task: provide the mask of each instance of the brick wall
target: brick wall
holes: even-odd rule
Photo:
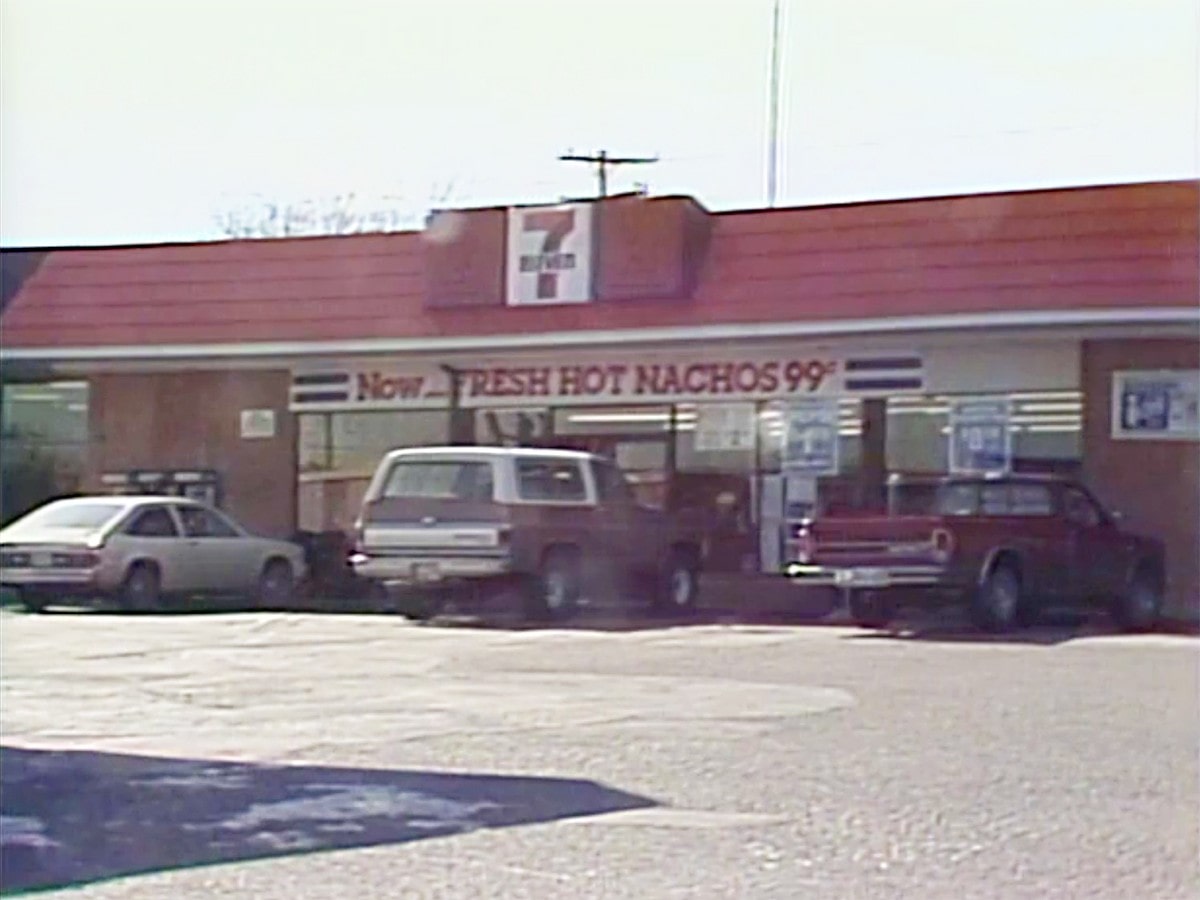
[[[1082,383],[1084,387],[1084,468],[1087,481],[1104,501],[1125,514],[1128,527],[1166,540],[1168,564],[1168,609],[1172,616],[1200,621],[1200,443],[1193,441],[1116,440],[1112,439],[1111,404],[1112,373],[1119,370],[1200,369],[1200,340],[1172,339],[1084,341],[1082,359]]]
[[[90,378],[88,489],[99,489],[99,476],[105,472],[163,468],[178,469],[201,468],[217,470],[223,479],[224,508],[250,529],[270,536],[286,537],[294,531],[296,519],[296,418],[286,410],[290,376],[287,371],[198,371],[175,373],[102,374]],[[246,409],[273,409],[276,414],[276,435],[271,439],[243,439],[240,434],[240,412]]]

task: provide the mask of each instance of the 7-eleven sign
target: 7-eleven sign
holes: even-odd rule
[[[508,305],[541,305],[589,302],[592,298],[592,204],[578,203],[544,207],[517,207],[509,209],[507,243],[507,290],[506,301]]]

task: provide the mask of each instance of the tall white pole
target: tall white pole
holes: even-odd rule
[[[774,1],[771,43],[771,61],[769,95],[769,102],[767,195],[768,207],[776,206],[778,181],[780,76],[780,38],[781,0]]]

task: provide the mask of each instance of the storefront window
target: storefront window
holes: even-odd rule
[[[88,432],[88,386],[86,382],[63,381],[33,384],[7,384],[3,386],[2,411],[3,451],[0,455],[3,477],[0,493],[0,519],[7,521],[52,497],[79,492],[85,467]]]
[[[298,421],[298,463],[300,472],[316,472],[329,470],[332,466],[332,449],[330,441],[330,414],[324,413],[299,414]]]
[[[786,425],[787,405],[781,401],[761,404],[759,416],[760,466],[763,473],[779,473],[783,467],[783,448]],[[862,452],[862,402],[857,399],[839,400],[839,442],[838,451],[840,476],[853,474],[860,469]]]
[[[350,530],[369,480],[381,459],[388,451],[399,448],[446,443],[449,434],[450,416],[448,410],[428,411],[377,411],[303,414],[299,419],[298,453],[300,472],[297,503],[300,529],[307,531]]]
[[[1009,428],[1012,440],[1012,466],[1017,471],[1075,473],[1082,455],[1082,398],[1077,390],[1014,393],[1007,395],[1011,412]],[[941,473],[949,470],[950,407],[954,399],[970,399],[970,395],[891,398],[888,402],[887,441],[887,462],[889,471],[915,473]]]
[[[474,434],[476,444],[490,446],[542,446],[550,439],[552,419],[548,408],[529,408],[522,409],[479,410],[475,411]]]
[[[392,449],[446,443],[449,429],[449,413],[445,411],[403,411],[399,412],[349,412],[332,414],[330,421],[330,441],[331,469],[337,472],[371,474],[383,456]]]
[[[671,465],[669,446],[672,410],[666,405],[561,408],[553,410],[553,444],[559,447],[589,451],[611,458],[629,479],[638,502],[649,506],[664,507],[670,502],[667,495]]]

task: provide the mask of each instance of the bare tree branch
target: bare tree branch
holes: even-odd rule
[[[222,211],[214,215],[214,222],[225,237],[236,239],[286,237],[309,235],[347,235],[363,233],[385,233],[408,228],[419,228],[429,210],[453,205],[456,179],[431,184],[425,209],[412,209],[401,194],[387,194],[372,202],[363,202],[352,192],[325,198],[286,202],[258,197],[240,206]]]

